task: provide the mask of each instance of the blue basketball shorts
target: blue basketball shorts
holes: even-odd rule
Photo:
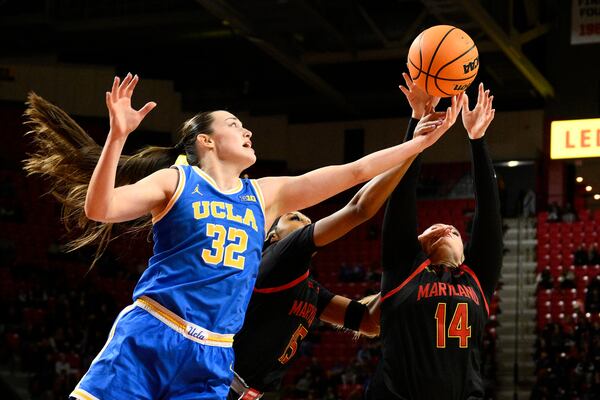
[[[226,399],[233,376],[232,367],[234,356],[232,345],[233,335],[216,334],[182,319],[148,297],[142,297],[121,312],[112,327],[107,343],[93,361],[88,371],[70,396],[82,400],[165,399],[181,400],[186,399]]]

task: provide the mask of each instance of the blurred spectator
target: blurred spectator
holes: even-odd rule
[[[522,214],[524,218],[532,217],[535,216],[536,210],[536,197],[535,192],[530,188],[525,194],[523,198],[523,205],[522,203],[523,210]]]
[[[364,365],[368,365],[372,359],[372,355],[370,350],[366,344],[363,344],[359,349],[357,355],[357,360],[359,364]]]
[[[365,280],[366,275],[366,271],[364,266],[360,263],[355,263],[352,270],[352,281],[355,282],[361,282]]]
[[[297,382],[295,388],[296,395],[302,398],[306,397],[313,383],[312,376],[309,370],[307,369]]]
[[[339,280],[343,282],[362,282],[365,280],[367,272],[364,266],[360,263],[355,263],[351,266],[343,262],[340,268]]]
[[[547,222],[557,222],[561,220],[561,211],[558,205],[559,204],[555,202],[551,203],[551,204],[548,209]]]
[[[588,254],[588,263],[593,265],[600,264],[600,252],[599,252],[597,243],[594,243],[594,244],[590,246]]]
[[[0,204],[0,220],[7,222],[24,222],[24,217],[22,208],[14,198],[9,201],[3,201],[4,204]]]
[[[55,370],[56,374],[60,375],[62,373],[68,374],[70,371],[70,367],[67,361],[66,362],[66,357],[64,353],[63,354],[62,352],[58,354],[58,357],[55,363]]]
[[[572,289],[576,288],[576,284],[575,280],[576,278],[574,273],[572,270],[568,270],[570,271],[563,272],[559,278],[560,286],[561,289]]]
[[[544,289],[542,290],[552,289],[554,286],[553,278],[551,274],[550,269],[549,267],[546,267],[540,274],[538,277],[538,283],[537,290]]]
[[[589,284],[585,299],[585,308],[586,312],[591,313],[595,313],[600,312],[600,274]]]
[[[574,265],[575,265],[579,266],[588,264],[588,252],[585,248],[583,244],[580,244],[580,245],[574,253],[573,252],[574,258]]]
[[[328,386],[326,390],[326,392],[324,396],[323,395],[323,400],[336,400],[338,399],[337,395],[336,395],[333,387],[332,386]]]
[[[567,203],[562,213],[561,221],[568,223],[572,223],[578,220],[578,216],[575,210],[571,204],[572,203]]]
[[[339,280],[342,282],[350,282],[352,273],[352,269],[351,268],[346,262],[342,262],[339,272]]]
[[[309,369],[313,377],[319,377],[323,376],[324,372],[323,369],[320,364],[318,358],[314,357],[312,357],[311,362]]]
[[[342,383],[342,384],[347,385],[355,385],[357,380],[357,375],[355,370],[354,367],[351,367],[346,369],[344,373],[341,375]]]
[[[367,269],[366,276],[366,280],[373,282],[380,282],[382,273],[381,267],[378,264],[376,268],[372,263],[371,266]]]

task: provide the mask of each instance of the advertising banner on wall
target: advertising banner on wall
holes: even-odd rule
[[[571,44],[575,45],[591,43],[600,43],[600,0],[572,0],[572,14],[571,37]]]
[[[554,121],[551,124],[551,159],[564,159],[577,158],[600,157],[600,118],[594,119],[582,119],[576,120]]]

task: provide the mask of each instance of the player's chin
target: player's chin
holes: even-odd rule
[[[447,246],[449,245],[449,241],[447,236],[439,236],[431,239],[430,246],[432,250],[439,248],[441,246]]]
[[[450,241],[451,240],[443,240],[446,238],[440,238],[430,246],[430,255],[439,254],[444,254],[453,253],[456,251],[455,250]]]
[[[243,155],[243,161],[246,167],[244,168],[247,168],[251,166],[256,163],[257,159],[253,149],[249,149],[252,150],[247,152]]]

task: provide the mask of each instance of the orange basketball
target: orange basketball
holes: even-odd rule
[[[478,73],[479,63],[478,50],[472,39],[463,31],[455,27],[447,25],[437,25],[423,31],[414,40],[409,50],[408,57],[408,67],[410,76],[417,86],[433,96],[448,97],[461,93],[472,83]]]

